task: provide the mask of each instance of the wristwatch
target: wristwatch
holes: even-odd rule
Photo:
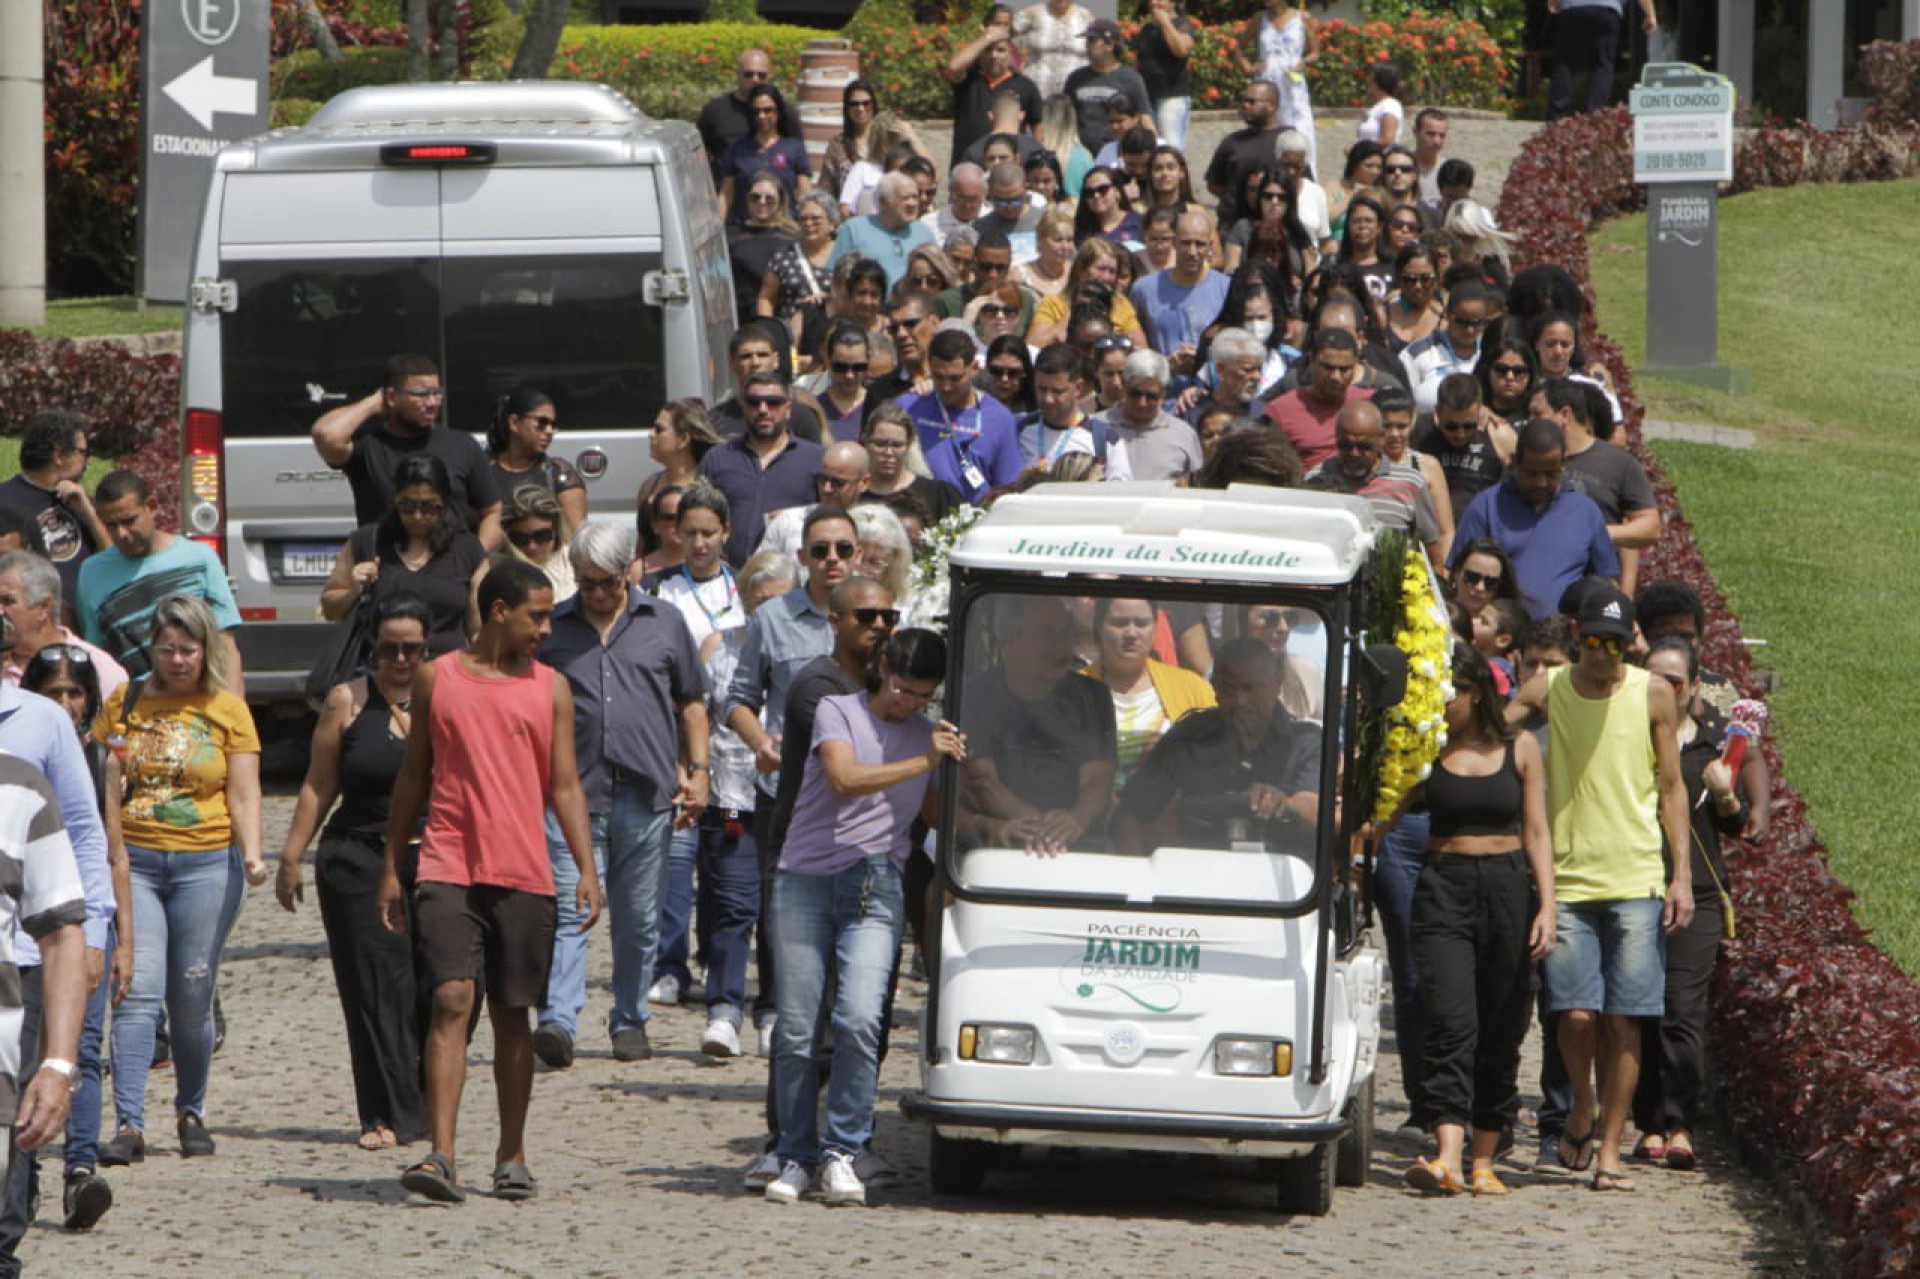
[[[686,765],[688,773],[706,772],[710,772],[710,768],[708,764],[703,762],[694,762]]]
[[[77,1086],[77,1064],[71,1060],[57,1057],[46,1057],[41,1062],[38,1070],[50,1070],[63,1077],[71,1088]]]

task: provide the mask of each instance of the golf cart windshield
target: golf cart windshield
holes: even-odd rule
[[[953,621],[960,654],[947,709],[968,740],[948,830],[949,882],[961,895],[1067,898],[1285,914],[1310,908],[1333,823],[1331,809],[1344,695],[1336,592],[1152,581],[1072,578],[1070,590],[1028,578],[965,593]]]

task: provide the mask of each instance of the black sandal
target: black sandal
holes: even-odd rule
[[[492,1178],[492,1188],[494,1197],[502,1200],[519,1201],[533,1198],[537,1192],[537,1184],[530,1171],[524,1164],[515,1162],[501,1165],[494,1170]]]
[[[431,1152],[403,1172],[400,1181],[405,1190],[417,1193],[434,1202],[456,1204],[464,1201],[465,1195],[457,1183],[452,1162],[438,1152]]]

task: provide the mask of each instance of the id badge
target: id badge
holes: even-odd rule
[[[963,461],[961,472],[962,477],[971,491],[984,490],[987,486],[985,477],[977,465],[970,457],[966,457]]]

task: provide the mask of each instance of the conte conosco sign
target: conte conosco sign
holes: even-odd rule
[[[1735,97],[1733,84],[1725,78],[1685,63],[1657,63],[1646,66],[1641,82],[1628,95],[1634,123],[1634,181],[1638,183],[1719,182],[1732,180],[1734,143],[1733,120]]]

